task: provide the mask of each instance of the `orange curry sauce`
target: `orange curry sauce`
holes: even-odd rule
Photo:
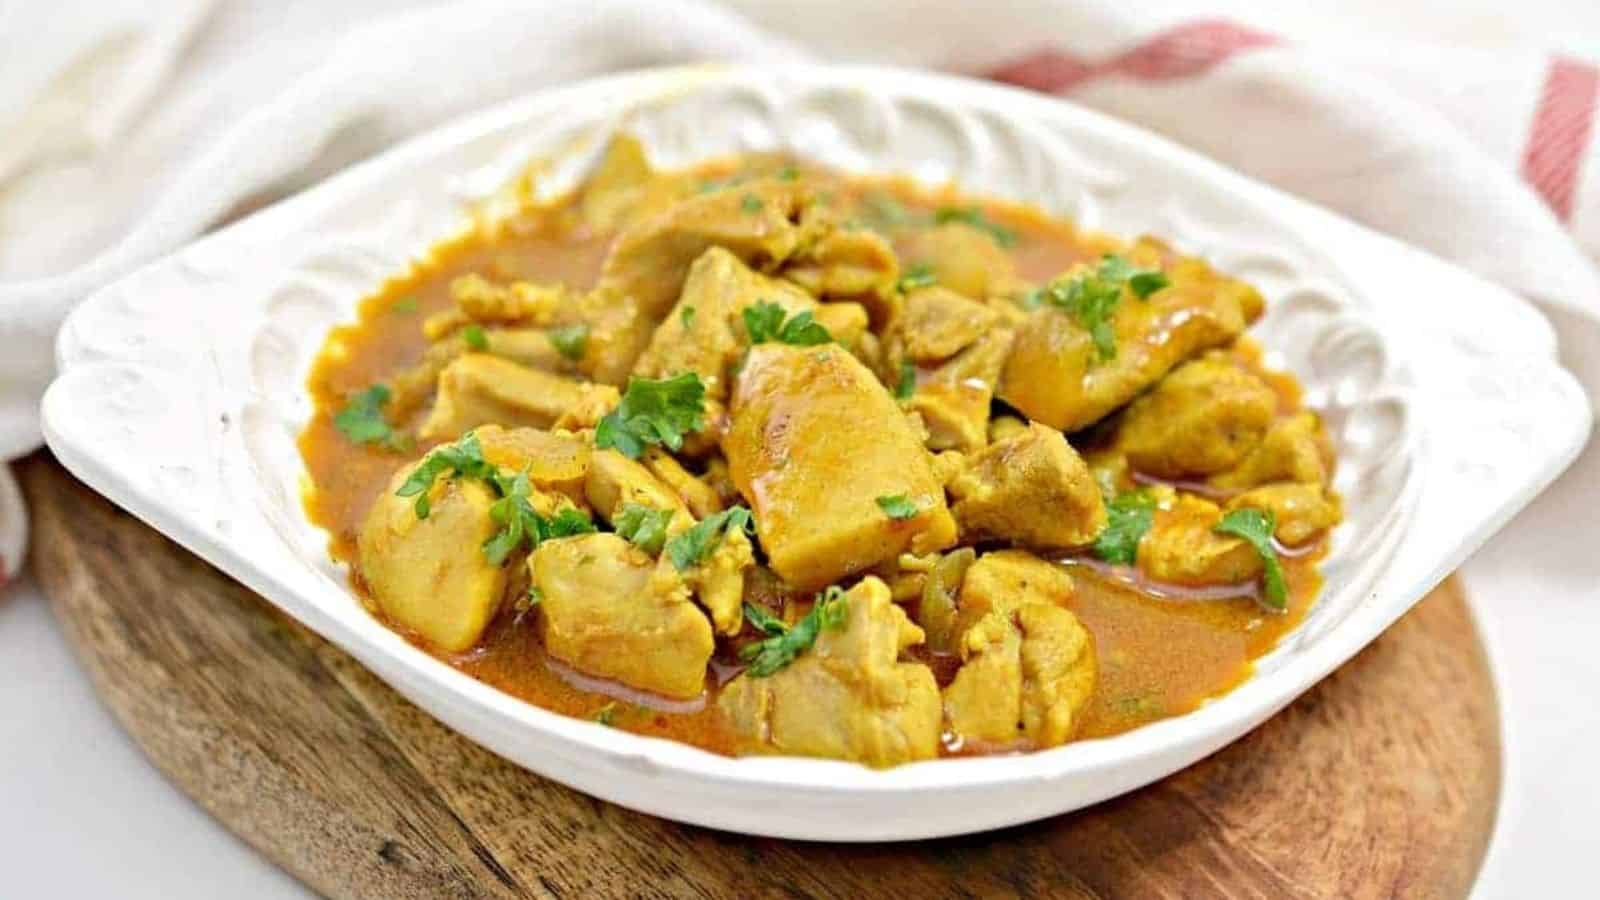
[[[459,275],[476,272],[496,280],[523,279],[588,287],[594,283],[612,235],[589,232],[568,196],[546,204],[530,204],[509,219],[444,243],[360,304],[358,320],[331,333],[308,381],[317,411],[298,443],[310,475],[304,498],[310,519],[329,531],[331,556],[349,565],[355,558],[356,535],[370,505],[397,468],[426,454],[428,444],[403,454],[346,440],[331,422],[348,397],[418,362],[427,346],[419,326],[428,315],[452,308],[449,285]],[[1068,561],[1077,588],[1069,607],[1094,636],[1099,682],[1076,737],[1106,736],[1188,711],[1236,686],[1251,673],[1252,661],[1269,650],[1305,616],[1321,585],[1316,566],[1325,553],[1325,541],[1282,559],[1290,591],[1287,613],[1268,612],[1248,597],[1221,600],[1149,595],[1086,564]],[[407,633],[412,641],[463,672],[536,705],[576,717],[595,718],[629,731],[674,739],[720,753],[733,753],[733,743],[714,706],[715,685],[730,674],[717,664],[728,655],[719,647],[707,696],[692,704],[655,700],[623,687],[576,674],[543,655],[534,627],[514,622],[510,609],[503,611],[476,648],[464,654],[445,654]],[[838,178],[829,185],[841,198],[888,194],[908,209],[926,212],[957,201],[982,208],[989,219],[1013,229],[1021,238],[1011,252],[1022,278],[1043,282],[1076,262],[1094,260],[1114,245],[1027,206],[960,195],[951,188],[929,191],[902,179]],[[1233,351],[1277,390],[1284,412],[1300,408],[1300,389],[1289,376],[1261,370],[1260,350],[1246,338]],[[722,161],[702,166],[695,174],[709,179],[728,175],[738,163]],[[954,660],[929,660],[943,685],[954,672]],[[358,577],[351,582],[371,609]]]

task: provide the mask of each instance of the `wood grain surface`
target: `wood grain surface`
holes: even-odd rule
[[[1492,681],[1457,581],[1448,581],[1363,653],[1256,731],[1205,761],[1144,789],[1071,815],[982,835],[902,844],[832,845],[757,839],[673,823],[600,802],[519,769],[449,731],[394,693],[343,653],[277,612],[265,601],[77,483],[44,453],[20,466],[34,518],[33,568],[105,704],[170,779],[233,831],[323,895],[339,898],[534,897],[1143,897],[1462,897],[1470,887],[1491,831],[1499,783],[1498,719]]]

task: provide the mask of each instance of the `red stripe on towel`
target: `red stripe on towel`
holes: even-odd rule
[[[1592,133],[1597,105],[1600,101],[1600,67],[1559,55],[1552,59],[1533,120],[1522,162],[1522,176],[1541,196],[1563,222],[1570,219],[1583,159]]]
[[[1159,81],[1192,77],[1206,72],[1242,51],[1281,44],[1280,37],[1223,20],[1201,20],[1180,25],[1158,33],[1133,47],[1101,60],[1090,60],[1056,49],[1042,49],[1001,65],[985,73],[988,78],[1044,92],[1064,92],[1094,78],[1116,75],[1147,81]]]

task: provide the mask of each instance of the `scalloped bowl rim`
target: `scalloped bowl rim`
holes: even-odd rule
[[[1317,640],[1281,662],[1269,678],[1253,677],[1196,710],[1114,736],[1075,741],[1060,747],[1019,756],[935,759],[878,771],[848,762],[794,757],[725,757],[667,739],[636,735],[548,711],[480,682],[404,641],[352,602],[371,627],[362,628],[322,608],[319,598],[292,605],[277,599],[299,591],[270,572],[250,568],[250,560],[202,528],[165,514],[159,502],[140,494],[116,469],[76,446],[56,426],[65,414],[60,384],[74,367],[109,364],[74,362],[65,348],[74,328],[67,327],[60,348],[62,373],[45,404],[48,443],[76,475],[262,593],[359,659],[408,696],[436,687],[424,706],[461,702],[491,714],[507,723],[558,737],[579,751],[600,751],[621,765],[651,773],[684,774],[739,787],[849,794],[1049,782],[1131,769],[1164,756],[1157,768],[1134,776],[1114,794],[1171,773],[1175,757],[1190,761],[1231,741],[1278,710],[1353,655],[1419,599],[1432,584],[1417,584],[1407,597],[1364,600]],[[879,67],[794,65],[759,69],[701,66],[624,73],[548,89],[468,117],[408,141],[303,193],[196,242],[195,247],[227,239],[241,226],[269,215],[289,220],[324,200],[368,185],[405,160],[438,156],[474,137],[525,122],[529,110],[561,98],[575,103],[586,94],[630,94],[641,102],[649,95],[693,90],[697,85],[744,77],[854,79],[866,83],[895,83],[937,105],[962,100],[1024,117],[1046,115],[1109,140],[1135,143],[1174,166],[1228,182],[1241,193],[1238,200],[1275,219],[1274,204],[1296,203],[1163,139],[1052,97],[946,76]],[[1532,474],[1522,495],[1463,535],[1462,546],[1476,546],[1574,459],[1588,433],[1585,418]],[[1428,475],[1419,465],[1406,479],[1406,503],[1416,499]],[[474,736],[509,755],[510,732],[493,737]],[[1567,372],[1556,370],[1569,383],[1557,389],[1581,400],[1583,394]],[[1406,433],[1407,453],[1418,452],[1421,430],[1414,426]],[[715,824],[675,810],[650,810],[670,817]],[[925,834],[954,834],[968,829],[935,826]],[[95,306],[92,299],[73,313],[73,323]],[[1434,582],[1455,564],[1442,559]],[[651,806],[639,800],[619,799],[624,805]],[[811,828],[795,833],[827,838]],[[778,828],[749,830],[785,834]],[[544,761],[560,766],[559,754]],[[1067,803],[1058,812],[1083,804]]]

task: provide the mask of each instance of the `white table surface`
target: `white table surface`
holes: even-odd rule
[[[37,587],[26,578],[0,594],[0,759],[0,858],[5,870],[7,897],[90,897],[261,900],[312,895],[233,836],[163,779],[98,703]],[[1504,791],[1495,836],[1474,894],[1479,898],[1593,896],[1593,853],[1600,848],[1600,766],[1600,707],[1593,698],[1600,682],[1600,447],[1595,444],[1563,479],[1509,528],[1549,535],[1533,553],[1525,541],[1495,540],[1466,567],[1472,603],[1489,646],[1501,695],[1506,750]],[[1511,8],[1490,0],[1462,0],[1447,7],[1401,0],[1349,0],[1326,18],[1300,10],[1292,22],[1283,6],[1251,0],[1211,0],[1203,9],[1306,37],[1322,27],[1405,33],[1407,22],[1469,42],[1480,36],[1513,34],[1595,54],[1600,48],[1600,4],[1552,0],[1525,0]],[[1507,589],[1512,571],[1525,586],[1530,572],[1540,590]]]

